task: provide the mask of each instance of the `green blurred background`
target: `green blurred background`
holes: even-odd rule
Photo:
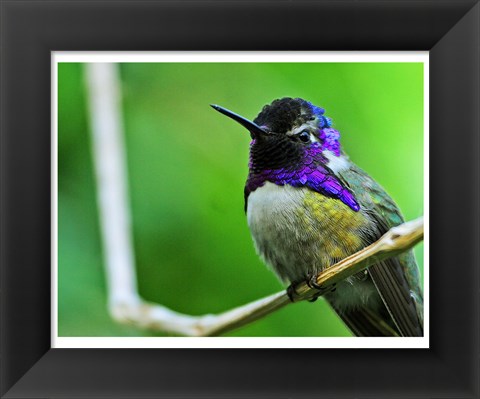
[[[140,294],[147,300],[163,304],[177,311],[195,315],[220,312],[278,291],[283,287],[255,254],[243,209],[243,188],[247,172],[249,135],[243,128],[210,108],[209,103],[219,104],[253,119],[264,104],[285,96],[304,98],[323,108],[341,134],[343,147],[353,161],[373,176],[397,202],[407,220],[423,215],[423,63],[128,63],[120,65],[134,243]],[[58,336],[154,336],[158,334],[118,324],[109,317],[99,227],[83,64],[62,62],[58,67]],[[351,336],[323,300],[313,304],[305,302],[291,305],[249,326],[228,334],[232,336]],[[415,248],[417,259],[423,271],[423,244]]]

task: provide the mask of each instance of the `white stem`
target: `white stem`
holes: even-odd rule
[[[139,301],[137,290],[129,211],[126,163],[120,105],[121,95],[118,65],[114,63],[90,63],[85,66],[88,89],[91,124],[93,153],[97,185],[97,193],[107,279],[109,307],[114,315],[118,306],[135,304]]]

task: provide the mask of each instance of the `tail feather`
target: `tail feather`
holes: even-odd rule
[[[399,336],[398,332],[377,314],[366,307],[362,306],[352,309],[343,311],[336,309],[330,302],[330,304],[337,314],[343,321],[355,336],[364,337],[395,336]]]

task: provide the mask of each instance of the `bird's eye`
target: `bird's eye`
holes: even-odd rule
[[[298,136],[299,140],[305,143],[309,142],[310,140],[310,133],[306,130],[305,130],[298,134]]]

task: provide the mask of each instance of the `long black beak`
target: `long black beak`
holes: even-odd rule
[[[257,136],[267,135],[268,132],[253,122],[227,109],[217,105],[211,104],[212,108],[236,121],[247,129],[251,132],[252,136],[256,137]]]

